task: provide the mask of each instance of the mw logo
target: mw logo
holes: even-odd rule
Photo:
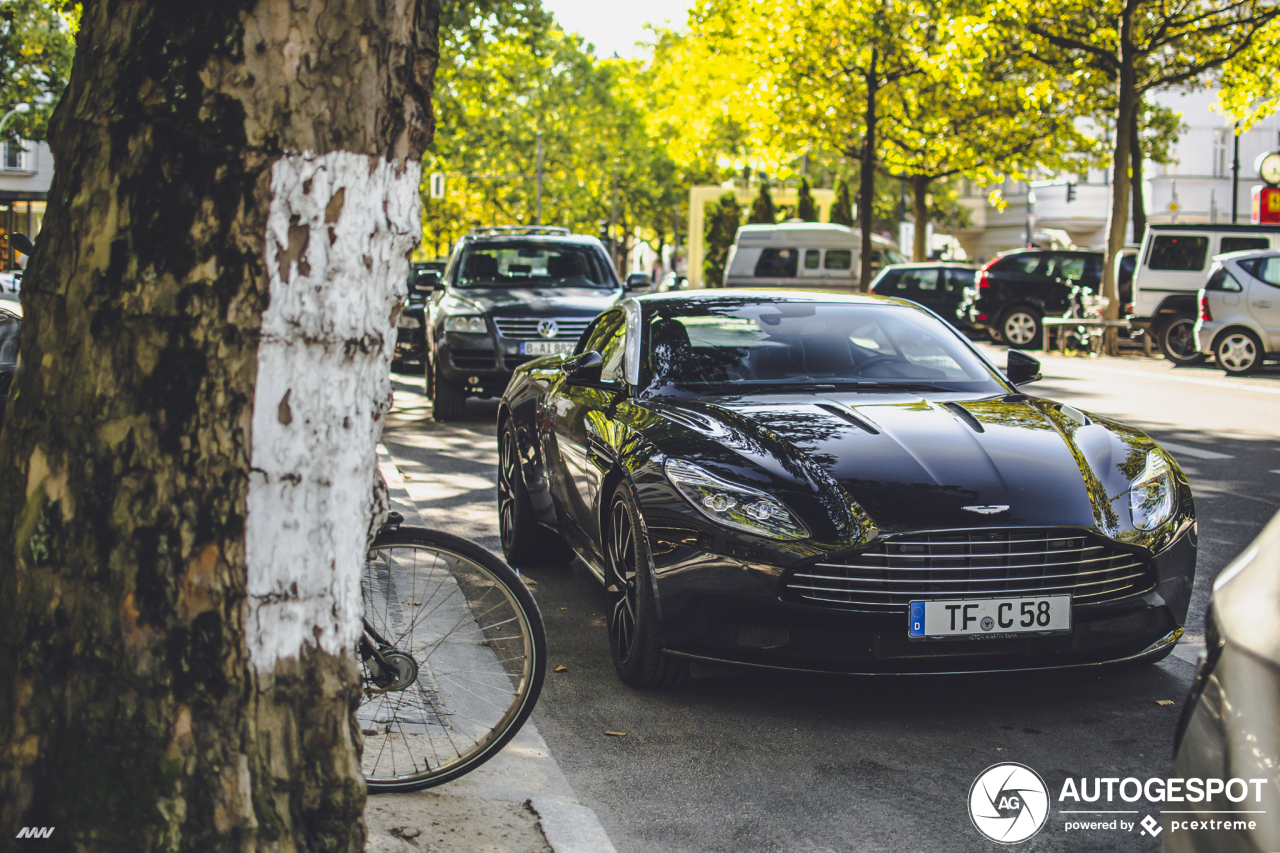
[[[45,839],[51,837],[54,831],[55,827],[22,827],[17,834],[15,838],[36,838]]]

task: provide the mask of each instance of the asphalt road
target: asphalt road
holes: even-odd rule
[[[969,820],[966,802],[970,784],[984,768],[1006,760],[1026,764],[1044,776],[1054,800],[1064,777],[1162,777],[1170,775],[1173,731],[1187,691],[1211,582],[1280,506],[1280,370],[1247,380],[1230,380],[1213,368],[1175,369],[1161,360],[1082,359],[1048,356],[1043,380],[1026,391],[1139,425],[1171,449],[1191,478],[1197,500],[1201,545],[1196,590],[1187,626],[1189,648],[1155,666],[1008,675],[901,677],[825,677],[754,671],[704,671],[677,691],[635,691],[619,683],[611,667],[604,625],[605,593],[581,566],[528,570],[548,628],[552,666],[568,670],[550,674],[535,715],[536,723],[581,799],[597,813],[620,853],[684,851],[961,851],[1006,849],[982,839]],[[466,423],[434,424],[418,378],[402,377],[383,437],[427,523],[467,535],[498,552],[496,506],[495,402],[470,400]],[[1043,832],[1019,848],[1029,851],[1158,850],[1160,841],[1135,829],[1070,832],[1056,802]],[[1139,801],[1131,822],[1159,808]]]

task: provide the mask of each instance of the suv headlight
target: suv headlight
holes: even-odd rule
[[[1130,504],[1132,520],[1135,527],[1141,530],[1153,530],[1168,521],[1175,509],[1177,492],[1176,483],[1172,468],[1159,450],[1152,450],[1147,453],[1144,469],[1130,484]]]
[[[695,465],[681,460],[668,459],[664,466],[664,473],[673,486],[703,515],[719,524],[769,538],[784,540],[807,539],[809,532],[802,522],[778,499],[762,491],[725,481]]]
[[[446,317],[444,323],[444,329],[451,332],[482,333],[488,331],[483,317],[478,315],[455,315]]]

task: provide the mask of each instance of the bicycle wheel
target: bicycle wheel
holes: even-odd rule
[[[368,552],[362,582],[366,628],[357,653],[362,673],[362,694],[357,716],[364,737],[363,768],[370,793],[417,790],[443,784],[474,769],[495,755],[517,732],[532,711],[545,677],[546,641],[542,619],[532,595],[517,574],[488,551],[465,539],[435,531],[403,527],[378,534]]]

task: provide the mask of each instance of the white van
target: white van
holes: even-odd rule
[[[1200,359],[1194,329],[1197,318],[1197,292],[1205,285],[1211,260],[1215,255],[1248,250],[1280,249],[1280,226],[1247,224],[1160,224],[1147,226],[1132,284],[1131,326],[1149,331],[1166,358],[1178,364],[1194,363]]]
[[[784,223],[777,225],[752,224],[740,227],[727,259],[724,287],[783,287],[810,290],[858,291],[861,254],[861,230],[831,223]],[[877,270],[886,265],[906,262],[893,243],[873,234],[873,269]]]

